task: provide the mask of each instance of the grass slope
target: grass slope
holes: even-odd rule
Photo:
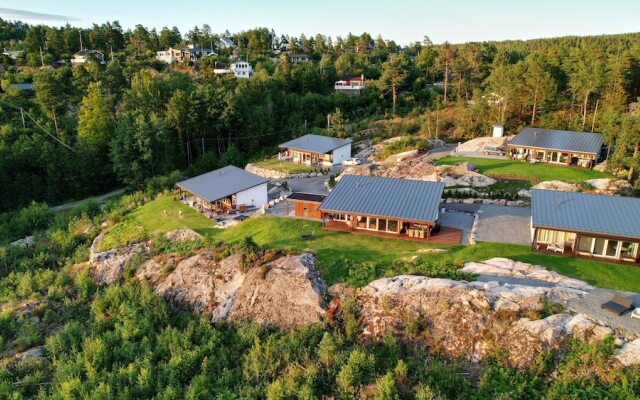
[[[593,170],[574,168],[549,164],[532,164],[524,162],[500,159],[482,158],[448,156],[439,159],[435,162],[439,165],[450,165],[461,162],[469,162],[476,165],[480,173],[490,176],[495,175],[508,175],[522,177],[525,179],[538,179],[543,181],[552,180],[560,180],[568,182],[580,182],[591,179],[600,178],[608,178],[613,177],[609,174]]]
[[[172,230],[190,228],[201,234],[211,234],[215,227],[215,223],[181,202],[173,200],[171,195],[160,195],[156,199],[129,213],[121,223],[115,226],[107,232],[101,242],[98,250],[103,251],[147,238],[154,234],[167,232]],[[182,210],[182,220],[178,212]],[[165,209],[168,214],[165,216]]]
[[[345,280],[348,274],[347,266],[335,262],[343,257],[359,262],[374,262],[389,266],[394,262],[410,259],[413,255],[426,262],[445,263],[459,266],[468,261],[481,261],[494,257],[505,257],[541,265],[565,275],[586,281],[596,286],[620,290],[637,291],[640,286],[640,268],[631,266],[533,253],[529,246],[481,242],[474,246],[447,246],[376,237],[324,230],[320,223],[272,216],[254,217],[226,230],[216,229],[214,223],[180,202],[174,202],[170,196],[164,195],[128,214],[124,221],[107,232],[100,246],[101,251],[112,248],[156,234],[188,227],[200,233],[230,243],[236,243],[249,236],[258,244],[270,248],[286,249],[297,252],[307,251],[316,254],[318,267],[324,279],[330,284]],[[448,251],[439,253],[423,253],[420,249],[440,248]],[[300,235],[314,233],[312,240],[303,240]],[[178,210],[183,210],[183,219],[179,219]],[[164,212],[165,209],[170,214],[165,218]]]

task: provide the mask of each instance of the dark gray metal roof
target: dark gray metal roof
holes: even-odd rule
[[[601,133],[591,132],[584,132],[557,130],[527,127],[517,134],[515,138],[508,143],[509,146],[534,147],[534,148],[571,151],[583,153],[598,154],[601,149],[603,141]]]
[[[438,210],[444,188],[444,183],[372,176],[344,175],[318,208],[322,211],[348,212],[373,216],[390,217],[414,221],[436,221],[438,217]]]
[[[286,198],[290,200],[295,200],[321,203],[326,197],[325,195],[299,192],[295,192],[293,193]]]
[[[279,147],[306,151],[324,154],[353,142],[351,138],[345,139],[309,134],[308,134],[282,144]]]
[[[201,198],[211,202],[220,199],[256,186],[268,182],[266,178],[250,173],[234,166],[227,166],[220,169],[216,170],[176,183],[176,186],[194,194]]]
[[[600,234],[607,234],[629,238],[640,238],[640,199],[636,198],[547,190],[536,189],[532,191],[532,226],[562,229]]]

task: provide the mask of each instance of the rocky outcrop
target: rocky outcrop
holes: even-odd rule
[[[393,163],[379,164],[376,163],[349,167],[344,170],[343,174],[378,176],[419,180],[443,182],[447,187],[456,186],[485,187],[497,183],[494,179],[471,170],[467,164],[463,163],[451,166],[451,165],[436,166],[424,156],[411,160]]]
[[[89,260],[91,267],[90,274],[97,283],[102,285],[111,284],[117,281],[122,275],[126,267],[130,264],[134,257],[144,251],[149,251],[147,243],[138,243],[120,248],[100,252],[96,251],[103,236],[101,232],[94,240],[90,249],[89,256]]]
[[[537,184],[532,187],[532,189],[544,189],[549,190],[566,191],[575,192],[579,189],[577,185],[572,183],[569,183],[557,180],[551,181],[544,181]]]
[[[433,350],[446,356],[464,358],[475,361],[482,359],[498,348],[506,349],[508,358],[513,365],[522,366],[529,364],[541,352],[559,350],[569,337],[591,337],[602,332],[595,332],[602,327],[580,314],[561,313],[538,319],[530,318],[543,308],[542,298],[556,303],[586,295],[584,291],[565,287],[537,287],[504,284],[500,285],[496,282],[469,282],[414,276],[399,276],[373,281],[359,292],[356,298],[360,309],[360,319],[363,329],[362,336],[366,339],[379,339],[390,333],[407,336],[418,319],[425,326],[424,331],[416,337],[423,338]]]
[[[198,240],[204,238],[200,234],[189,228],[184,229],[180,229],[172,231],[165,233],[165,238],[170,242],[174,243],[178,242],[191,241]]]
[[[625,366],[629,366],[640,365],[640,339],[636,339],[626,343],[620,348],[616,350],[615,357],[621,364]]]
[[[580,280],[574,279],[561,275],[554,271],[550,271],[543,267],[538,265],[534,265],[505,258],[494,258],[481,262],[467,262],[462,269],[464,272],[483,275],[506,276],[524,279],[534,279],[558,284],[568,287],[583,290],[590,290],[594,288],[585,282]]]
[[[318,322],[324,311],[321,304],[327,288],[315,267],[314,257],[309,254],[282,257],[264,265],[242,268],[242,254],[237,253],[218,261],[211,252],[203,252],[184,259],[174,257],[154,258],[141,265],[135,275],[138,280],[148,281],[156,293],[177,307],[209,316],[212,321],[251,322],[275,326],[289,326]]]
[[[457,152],[461,153],[470,152],[477,152],[482,153],[485,147],[495,147],[504,148],[509,138],[505,137],[500,137],[496,138],[492,137],[479,137],[465,142],[460,144],[457,148]]]
[[[591,179],[586,181],[586,183],[593,187],[595,193],[610,195],[620,194],[625,192],[631,190],[632,186],[628,181],[621,179],[615,179],[602,178],[598,179]]]
[[[20,353],[17,353],[14,357],[15,360],[19,360],[19,361],[37,358],[44,358],[45,356],[45,347],[43,346],[37,346]]]

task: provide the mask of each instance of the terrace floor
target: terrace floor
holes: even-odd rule
[[[441,227],[440,231],[431,235],[430,239],[410,237],[404,234],[400,235],[385,232],[373,231],[358,229],[353,230],[348,226],[343,223],[330,221],[325,223],[324,227],[326,230],[348,232],[354,234],[364,235],[411,241],[418,242],[424,242],[447,245],[457,245],[461,244],[463,234],[463,230],[447,227]]]

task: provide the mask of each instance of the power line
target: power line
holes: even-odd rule
[[[4,100],[0,99],[0,103],[4,104],[16,110],[20,111],[22,115],[27,115],[32,122],[46,134],[54,140],[75,154],[76,152],[74,149],[65,143],[60,140],[59,138],[48,131],[26,111],[23,107],[12,104]]]

